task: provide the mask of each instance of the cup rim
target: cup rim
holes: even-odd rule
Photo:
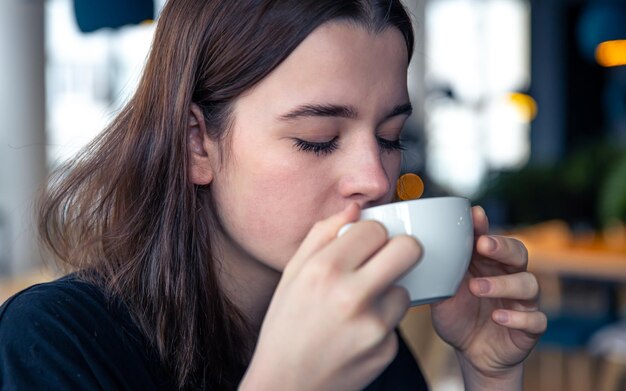
[[[469,198],[461,196],[433,196],[435,197],[422,198],[411,200],[401,200],[384,204],[362,209],[362,211],[368,211],[377,210],[377,209],[391,206],[402,203],[403,204],[411,204],[421,202],[419,203],[432,202],[442,202],[446,200],[451,200],[464,201],[470,204]]]

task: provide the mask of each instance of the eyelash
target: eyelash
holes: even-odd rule
[[[299,139],[294,139],[294,146],[300,151],[313,153],[317,156],[324,156],[333,153],[339,146],[338,137],[337,137],[325,142],[312,142]],[[401,150],[400,151],[407,149],[402,144],[400,139],[394,140],[388,140],[383,138],[377,137],[379,146],[384,152],[389,152]]]

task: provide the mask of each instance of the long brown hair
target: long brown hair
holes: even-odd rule
[[[403,32],[409,54],[413,51],[413,34],[410,19],[399,0],[175,0],[167,3],[158,21],[151,52],[136,93],[114,121],[81,153],[54,173],[38,207],[40,235],[62,265],[84,276],[97,275],[107,293],[122,300],[126,304],[139,328],[156,349],[176,388],[233,389],[242,376],[253,349],[245,336],[251,333],[244,316],[223,292],[218,279],[219,261],[213,253],[212,232],[219,228],[209,186],[194,186],[189,178],[188,119],[191,102],[202,107],[211,138],[223,140],[227,137],[233,101],[271,72],[317,27],[330,20],[344,20],[377,32],[391,26]]]

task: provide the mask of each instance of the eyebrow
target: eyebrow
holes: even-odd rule
[[[403,115],[409,116],[412,114],[413,110],[412,104],[410,102],[406,102],[406,103],[395,106],[390,113],[386,116],[385,116],[384,120],[386,120],[396,116]]]
[[[292,120],[304,117],[338,117],[354,119],[358,117],[358,112],[355,107],[329,104],[307,104],[298,107],[291,111],[283,115],[279,116],[279,119],[284,120]]]
[[[358,110],[352,106],[328,104],[307,104],[298,107],[285,114],[279,116],[278,120],[288,121],[308,117],[336,117],[354,119],[358,118]],[[410,116],[413,110],[410,101],[396,106],[385,116],[384,121],[396,116],[403,115]]]

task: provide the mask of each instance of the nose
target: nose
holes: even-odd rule
[[[361,143],[360,147],[354,149],[343,163],[342,174],[339,185],[339,190],[342,196],[359,202],[363,205],[374,202],[384,200],[391,190],[391,178],[397,170],[399,173],[400,158],[394,154],[381,153],[377,142],[373,140],[374,142]]]

